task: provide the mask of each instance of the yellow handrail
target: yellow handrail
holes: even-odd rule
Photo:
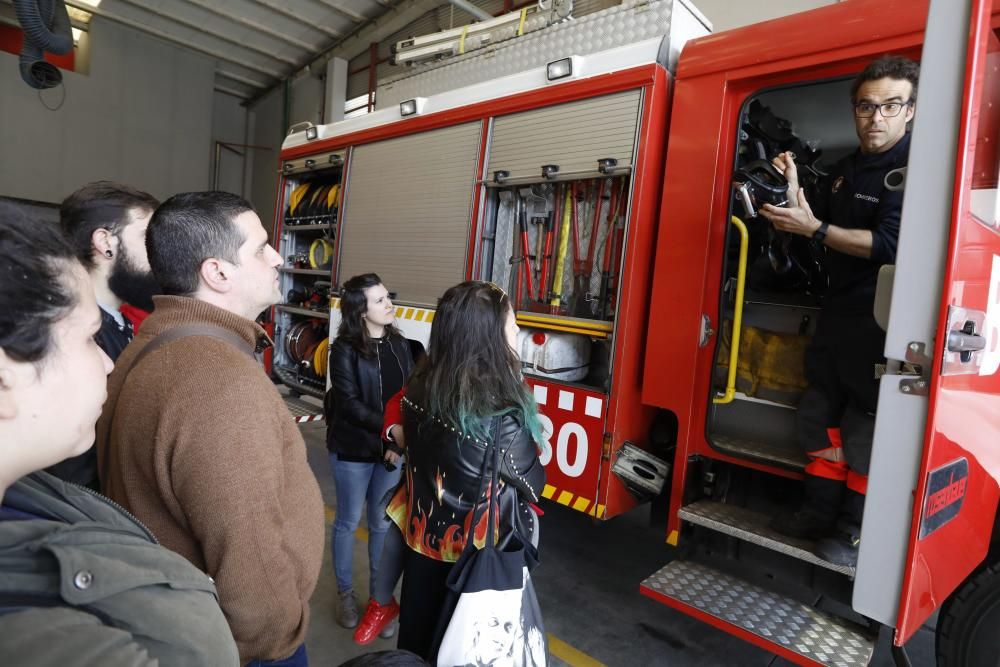
[[[724,394],[713,398],[713,404],[727,404],[733,401],[735,396],[743,308],[749,238],[746,225],[737,216],[731,216],[731,222],[740,232],[740,252],[738,265],[733,324],[726,389]]]

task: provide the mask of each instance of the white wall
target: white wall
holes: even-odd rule
[[[251,107],[248,121],[249,129],[249,143],[257,145],[271,147],[271,151],[255,151],[253,157],[249,191],[247,197],[258,213],[266,229],[271,230],[274,219],[274,207],[278,176],[280,147],[287,128],[282,129],[284,112],[284,95],[283,86],[278,86],[258,101]]]
[[[751,1],[727,0],[693,0],[693,4],[710,20],[713,26],[713,32],[719,32],[797,13],[836,3],[840,0],[755,0]],[[781,37],[777,34],[776,39]]]
[[[59,111],[47,111],[35,91],[20,79],[17,56],[0,51],[0,195],[54,203],[87,182],[102,179],[119,180],[163,198],[180,191],[201,190],[209,186],[212,139],[214,61],[94,16],[90,27],[91,58],[89,76],[64,71],[65,101]],[[42,93],[50,105],[62,95],[58,89]]]
[[[213,96],[211,173],[209,187],[241,195],[245,197],[249,189],[249,171],[253,160],[252,149],[240,145],[251,143],[247,141],[247,110],[241,99],[216,91]],[[220,141],[231,145],[232,150],[217,146]]]

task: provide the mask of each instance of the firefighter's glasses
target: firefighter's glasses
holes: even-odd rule
[[[863,118],[868,118],[873,116],[877,109],[883,118],[889,118],[898,116],[903,109],[912,105],[912,99],[904,102],[890,102],[879,104],[864,102],[854,103],[854,110],[856,117]]]

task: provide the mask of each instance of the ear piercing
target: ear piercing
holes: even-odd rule
[[[114,254],[113,254],[112,250],[109,249],[104,252],[104,253],[107,258],[113,258]]]

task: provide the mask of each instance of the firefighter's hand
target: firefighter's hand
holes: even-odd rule
[[[811,238],[816,231],[821,226],[821,222],[815,218],[802,190],[798,189],[795,195],[795,202],[790,198],[788,207],[776,207],[766,203],[760,210],[760,214],[771,222],[777,230]]]
[[[779,172],[783,173],[788,182],[789,190],[788,190],[790,198],[793,193],[799,190],[799,182],[797,172],[797,168],[794,162],[795,154],[791,152],[784,152],[779,154],[772,160],[772,164]]]

